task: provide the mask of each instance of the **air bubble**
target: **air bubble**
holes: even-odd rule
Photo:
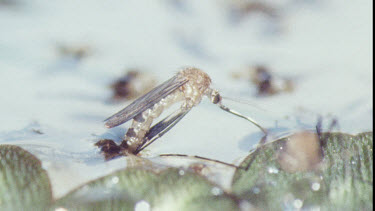
[[[272,174],[276,174],[280,171],[276,168],[274,167],[269,167],[268,170],[269,173]]]
[[[302,208],[303,204],[303,201],[299,199],[297,199],[293,201],[293,204],[294,208],[298,209]]]
[[[319,206],[315,207],[311,207],[310,210],[313,211],[320,211],[321,210]]]
[[[59,207],[54,210],[56,211],[69,211],[67,209],[62,207]]]
[[[186,173],[185,172],[184,170],[179,170],[179,172],[178,172],[180,176],[182,176]]]
[[[134,210],[137,211],[149,211],[151,210],[151,206],[150,205],[147,201],[142,200],[138,202],[135,205]]]
[[[220,189],[221,188],[216,187],[212,188],[211,193],[216,196],[220,195],[224,192]]]
[[[314,191],[318,191],[320,188],[320,183],[314,182],[311,186],[312,190]]]
[[[112,179],[112,183],[115,184],[117,184],[119,182],[119,178],[116,176],[115,175]]]
[[[256,187],[252,189],[253,193],[255,194],[259,194],[260,193],[260,189]]]

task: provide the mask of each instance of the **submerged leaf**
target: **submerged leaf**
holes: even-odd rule
[[[0,145],[0,206],[1,210],[44,210],[48,208],[52,201],[52,192],[50,182],[46,171],[42,169],[40,161],[30,153],[17,146],[5,145]]]
[[[86,184],[72,192],[57,202],[57,207],[62,207],[70,209],[88,210],[104,208],[111,210],[123,209],[128,210],[132,210],[139,206],[148,207],[154,210],[234,210],[238,209],[236,201],[231,198],[218,187],[210,183],[204,178],[190,172],[172,168],[157,172],[150,170],[134,168],[129,168],[117,172]]]
[[[339,133],[325,133],[319,138],[315,140],[311,138],[301,139],[307,141],[317,141],[317,143],[307,143],[303,145],[291,137],[279,140],[262,146],[249,155],[241,165],[242,169],[237,170],[233,179],[233,192],[239,197],[247,200],[258,207],[269,210],[308,208],[319,208],[325,210],[363,210],[372,209],[373,205],[372,198],[373,178],[373,132],[355,136]],[[319,146],[319,150],[314,146]]]

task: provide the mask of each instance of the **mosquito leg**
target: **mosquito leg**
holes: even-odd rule
[[[322,121],[323,121],[321,116],[319,116],[318,121],[316,127],[316,131],[319,138],[321,139],[322,137],[321,138],[322,132]]]
[[[240,167],[246,171],[250,168],[253,162],[260,152],[260,149],[261,151],[263,145],[265,144],[267,139],[267,135],[263,136],[262,138],[257,145],[256,148],[250,151],[253,155],[251,160],[250,161],[245,167]]]
[[[333,119],[330,124],[329,129],[329,131],[331,131],[335,128],[338,128],[336,129],[340,130],[340,127],[338,123],[337,119]]]
[[[233,164],[224,162],[222,161],[217,160],[203,157],[201,156],[191,156],[183,154],[162,154],[158,156],[163,157],[185,157],[194,158],[196,159],[208,161],[222,164],[223,165],[224,165],[238,169],[239,167]]]
[[[221,104],[219,104],[219,107],[223,110],[230,113],[247,120],[254,124],[256,126],[266,135],[267,135],[267,130],[260,126],[256,121],[249,117],[247,117],[243,115],[238,112],[231,109]]]

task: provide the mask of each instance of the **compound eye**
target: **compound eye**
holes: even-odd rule
[[[212,103],[216,104],[220,102],[221,102],[222,98],[219,93],[216,93],[216,94],[212,96]]]

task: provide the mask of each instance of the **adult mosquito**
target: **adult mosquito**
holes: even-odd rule
[[[123,109],[105,120],[105,127],[110,128],[115,127],[133,119],[132,125],[127,131],[120,145],[115,144],[112,140],[102,140],[96,143],[101,149],[107,160],[117,156],[132,154],[136,155],[167,132],[181,120],[193,107],[198,105],[204,96],[208,97],[212,103],[217,105],[223,110],[249,121],[259,128],[263,133],[267,134],[267,131],[259,125],[256,121],[237,112],[223,105],[221,96],[217,90],[210,88],[211,80],[209,76],[200,69],[191,67],[182,70],[170,79],[155,88],[146,94],[140,97]],[[163,111],[173,104],[178,102],[182,102],[180,108],[153,126],[151,126],[154,119],[160,116]]]

